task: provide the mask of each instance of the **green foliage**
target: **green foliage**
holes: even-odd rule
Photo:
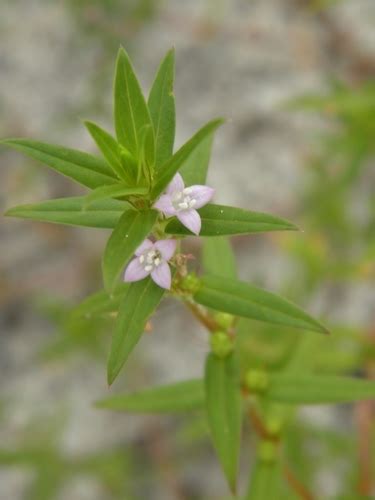
[[[155,132],[155,168],[157,169],[163,165],[172,156],[175,134],[175,126],[176,122],[175,111],[175,101],[173,93],[174,75],[174,51],[172,48],[167,54],[161,64],[150,92],[148,103],[150,114]]]
[[[201,380],[188,380],[165,386],[153,387],[135,393],[115,395],[104,399],[96,403],[96,407],[103,408],[130,413],[170,413],[183,412],[193,410],[198,410],[204,408],[204,388]]]
[[[151,124],[150,114],[137,78],[135,74],[128,56],[124,49],[121,48],[118,54],[116,66],[114,89],[114,119],[117,138],[119,143],[127,149],[134,158],[138,158],[141,151],[141,132],[144,127]]]
[[[240,281],[221,277],[220,276],[203,276],[200,289],[195,293],[194,298],[199,304],[235,315],[267,322],[326,333],[326,329],[310,316],[293,304],[285,299],[274,294]]]
[[[343,377],[312,375],[301,375],[297,377],[293,375],[273,374],[270,378],[269,384],[266,390],[265,395],[268,399],[283,403],[296,404],[328,404],[346,403],[363,400],[375,400],[375,382],[347,377]]]
[[[138,342],[144,330],[147,320],[159,304],[164,294],[165,290],[159,287],[149,278],[133,283],[129,287],[120,304],[118,317],[116,321],[107,368],[107,377],[109,386],[113,383],[132,350]]]
[[[213,353],[210,353],[207,358],[205,368],[205,386],[206,408],[207,416],[211,434],[214,445],[231,489],[234,493],[236,490],[236,485],[238,469],[242,420],[241,399],[239,384],[239,374],[237,360],[234,353],[224,358],[220,358]]]
[[[2,141],[3,144],[20,151],[26,155],[47,165],[59,173],[83,185],[93,189],[100,186],[113,183],[115,178],[111,169],[106,162],[98,158],[83,152],[62,147],[25,139],[8,139]]]
[[[297,230],[296,226],[286,220],[266,214],[248,211],[243,209],[221,205],[209,204],[199,210],[202,222],[201,236],[220,236],[242,234],[248,234],[268,231],[289,230]],[[167,234],[184,235],[192,234],[191,232],[177,220],[173,219],[166,227]]]
[[[21,218],[29,219],[39,221],[78,226],[83,226],[101,228],[114,228],[117,224],[121,216],[130,206],[127,202],[113,199],[109,199],[93,203],[87,208],[87,197],[68,197],[59,199],[49,200],[41,203],[21,205],[8,210],[5,215]]]

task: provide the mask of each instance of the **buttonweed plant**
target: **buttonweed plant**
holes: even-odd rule
[[[233,497],[257,500],[315,498],[311,492],[314,461],[301,447],[305,431],[295,416],[299,405],[334,404],[369,400],[375,396],[375,384],[364,377],[352,377],[364,364],[363,352],[369,349],[365,339],[358,349],[353,333],[343,326],[334,325],[332,334],[317,320],[289,300],[243,281],[238,276],[229,237],[271,231],[299,231],[294,224],[277,216],[213,203],[215,191],[205,183],[215,130],[224,122],[220,119],[212,120],[174,152],[175,121],[174,82],[174,51],[170,51],[161,63],[147,100],[143,94],[127,53],[121,48],[117,59],[114,86],[114,115],[115,137],[93,122],[84,122],[101,154],[96,156],[63,147],[26,139],[5,139],[2,143],[19,151],[77,182],[90,190],[86,195],[45,201],[8,210],[7,215],[40,221],[112,230],[102,257],[103,289],[88,297],[70,313],[73,336],[79,330],[89,335],[102,320],[107,329],[110,324],[112,337],[107,366],[108,385],[113,384],[146,329],[150,319],[165,296],[182,303],[207,330],[207,354],[201,377],[168,385],[139,388],[138,392],[108,396],[97,402],[96,407],[122,412],[168,414],[197,412],[204,415],[218,460]],[[298,282],[285,285],[286,293],[305,303],[326,276],[326,255],[321,245],[333,248],[331,272],[340,274],[340,260],[334,252],[340,245],[340,229],[347,219],[342,194],[363,163],[363,152],[369,150],[363,136],[353,147],[358,153],[347,166],[342,177],[343,185],[327,184],[328,196],[319,196],[326,163],[323,157],[318,160],[316,186],[301,201],[333,206],[328,219],[323,209],[315,232],[301,242],[284,235],[280,240],[301,265]],[[241,447],[251,446],[253,459],[247,484],[238,483]],[[202,238],[202,265],[184,251],[184,239],[189,236]],[[250,446],[241,436],[245,421],[254,433],[255,438]],[[355,353],[343,352],[341,348],[350,339],[356,347]],[[319,107],[321,100],[302,101]],[[343,130],[352,130],[345,122]]]

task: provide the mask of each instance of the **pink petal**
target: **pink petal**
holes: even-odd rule
[[[213,198],[215,191],[214,189],[208,186],[202,185],[194,185],[189,187],[191,191],[188,195],[192,198],[196,200],[196,205],[195,203],[194,208],[198,209],[204,206],[205,205]]]
[[[167,187],[166,192],[169,196],[170,195],[176,192],[181,191],[185,188],[184,182],[182,176],[178,173],[176,173],[172,180]]]
[[[130,262],[125,271],[124,277],[124,281],[127,282],[131,282],[138,281],[143,279],[150,274],[148,273],[150,272],[145,271],[143,267],[140,263],[138,258],[135,258]]]
[[[167,263],[166,262],[162,262],[161,264],[152,271],[151,276],[155,283],[159,286],[166,289],[170,289],[171,287],[171,272],[169,267]]]
[[[177,217],[183,225],[189,229],[192,232],[197,235],[200,233],[201,227],[201,219],[199,214],[196,210],[192,209],[188,209],[190,210],[186,210],[176,213]]]
[[[169,239],[165,240],[160,240],[156,242],[154,246],[159,250],[164,260],[166,261],[170,260],[174,253],[176,249],[177,242],[173,239]]]
[[[165,215],[170,216],[175,215],[176,211],[172,204],[171,196],[167,194],[162,196],[154,203],[153,207],[164,213]]]
[[[145,239],[141,245],[136,249],[135,254],[137,256],[139,256],[147,250],[152,248],[155,245],[149,239]]]

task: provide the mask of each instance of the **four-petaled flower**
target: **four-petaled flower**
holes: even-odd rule
[[[170,239],[164,240],[160,240],[154,243],[147,238],[137,249],[135,253],[136,257],[130,262],[125,271],[124,278],[124,282],[132,282],[141,280],[150,275],[154,282],[161,287],[169,290],[171,286],[171,272],[168,263],[175,251],[176,247],[176,240]]]
[[[155,202],[154,207],[164,213],[167,217],[176,216],[184,226],[185,226],[192,232],[197,235],[201,232],[201,219],[199,214],[196,209],[200,208],[207,204],[212,198],[214,194],[214,189],[204,185],[193,185],[185,188],[184,182],[180,174],[177,173],[168,186],[165,194],[161,195],[159,199]]]

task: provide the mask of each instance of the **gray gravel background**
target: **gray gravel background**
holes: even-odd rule
[[[280,106],[285,100],[309,91],[323,91],[333,73],[352,78],[358,58],[368,58],[375,46],[375,3],[371,0],[351,0],[339,2],[328,12],[332,24],[312,13],[303,1],[282,0],[220,1],[171,0],[161,2],[153,20],[134,29],[117,19],[113,26],[114,34],[103,36],[100,31],[84,31],[69,2],[34,0],[2,0],[0,4],[0,136],[27,136],[91,151],[95,148],[80,122],[81,118],[95,119],[104,125],[111,123],[111,84],[116,47],[121,43],[127,47],[146,90],[163,54],[173,45],[177,51],[176,91],[178,117],[177,144],[181,143],[209,118],[220,115],[228,117],[229,121],[217,135],[209,181],[217,190],[217,201],[295,218],[296,203],[300,188],[303,162],[311,147],[311,139],[324,124],[311,116],[288,113]],[[41,347],[54,336],[54,326],[36,311],[32,304],[36,296],[45,295],[76,299],[100,286],[99,261],[107,233],[58,227],[1,218],[0,223],[0,329],[0,398],[5,401],[0,430],[0,441],[3,447],[16,444],[28,422],[39,417],[54,417],[63,409],[67,416],[60,442],[62,449],[73,456],[121,443],[134,443],[149,431],[150,420],[122,416],[93,410],[92,401],[108,392],[105,382],[105,366],[92,361],[89,356],[75,356],[48,363],[41,362],[37,356]],[[118,385],[126,388],[195,376],[201,372],[206,346],[205,334],[179,306],[165,301],[153,322],[153,333],[144,337]],[[21,203],[80,193],[77,187],[45,168],[33,165],[20,155],[0,150],[1,209]],[[257,278],[264,285],[277,290],[289,268],[283,253],[264,237],[235,240],[242,279]],[[197,467],[189,465],[182,473],[185,481],[199,484],[204,498],[219,498],[225,487],[215,461],[201,458]],[[348,322],[369,322],[375,292],[364,286],[357,286],[332,315],[344,315]],[[0,468],[0,500],[19,500],[32,478],[26,471]],[[105,498],[96,481],[83,480],[70,483],[61,494],[60,499],[95,500]],[[177,498],[162,480],[152,482],[152,490],[144,498],[161,499]],[[344,32],[347,45],[335,51],[334,39]],[[317,300],[309,308],[318,314],[324,306]],[[86,11],[86,21],[96,17],[94,9]]]

